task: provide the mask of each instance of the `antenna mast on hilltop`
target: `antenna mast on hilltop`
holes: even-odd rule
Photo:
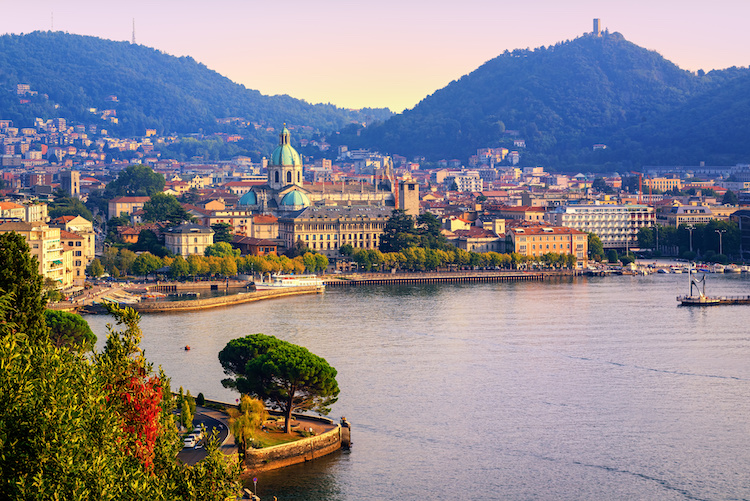
[[[54,12],[51,12],[51,31],[54,31]]]
[[[134,44],[136,44],[135,30],[135,21],[133,17],[132,28],[132,39],[131,43]]]

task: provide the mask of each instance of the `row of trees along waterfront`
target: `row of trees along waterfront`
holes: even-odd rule
[[[13,232],[0,236],[0,437],[0,496],[4,499],[64,499],[89,500],[150,499],[192,499],[223,500],[239,492],[239,464],[221,455],[216,439],[208,440],[208,457],[193,467],[185,466],[175,458],[182,445],[172,412],[175,405],[168,377],[161,371],[155,373],[139,346],[141,335],[138,314],[132,310],[108,306],[121,332],[108,325],[108,339],[103,351],[92,356],[84,353],[91,345],[85,334],[77,334],[80,325],[67,326],[58,318],[45,319],[46,299],[36,257],[32,257],[24,238]],[[53,329],[73,331],[72,336],[53,336]]]
[[[654,249],[659,253],[659,249],[678,249],[678,255],[686,259],[702,259],[720,262],[725,262],[730,258],[739,256],[740,244],[740,231],[737,223],[730,221],[723,221],[713,220],[707,223],[691,225],[682,224],[678,227],[658,225],[658,228],[642,228],[638,234],[638,243],[641,248]],[[657,232],[658,234],[658,249],[657,248]]]
[[[88,269],[88,273],[95,278],[101,276],[105,271],[115,277],[127,275],[145,276],[166,268],[163,273],[174,279],[182,279],[192,276],[217,276],[227,277],[242,274],[287,272],[288,273],[318,272],[326,269],[329,263],[327,258],[321,254],[309,252],[291,259],[286,256],[269,255],[265,256],[239,256],[239,250],[231,248],[229,244],[221,242],[212,246],[206,251],[206,256],[190,255],[186,258],[181,256],[160,258],[148,252],[137,255],[131,250],[111,248],[104,252],[101,259],[94,259]]]

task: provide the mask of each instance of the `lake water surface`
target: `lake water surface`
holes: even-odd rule
[[[171,376],[173,390],[180,386],[210,398],[234,402],[238,395],[221,387],[222,371],[216,354],[232,339],[261,331],[306,347],[336,367],[341,394],[330,417],[346,416],[352,424],[353,451],[258,476],[258,494],[264,499],[295,500],[443,499],[574,500],[629,499],[658,500],[750,500],[750,306],[678,307],[675,297],[687,292],[687,275],[653,275],[644,277],[579,278],[540,283],[457,284],[330,289],[323,294],[279,299],[199,312],[143,316],[145,356]],[[706,286],[711,295],[750,295],[750,277],[711,275]],[[102,347],[109,317],[88,316]]]

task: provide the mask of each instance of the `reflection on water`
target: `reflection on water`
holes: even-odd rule
[[[278,299],[201,312],[143,316],[145,355],[172,376],[174,385],[230,402],[238,396],[220,386],[223,375],[216,354],[231,339],[260,331],[307,347],[337,368],[341,396],[330,417],[346,416],[353,425],[354,450],[259,476],[258,492],[266,498],[328,500],[393,499],[750,499],[750,336],[746,327],[750,306],[679,308],[675,298],[687,290],[687,279],[679,274],[640,277],[577,278],[541,283],[459,284],[392,286],[328,290],[325,294]],[[744,276],[711,276],[706,290],[715,295],[747,295],[750,279]],[[88,318],[103,345],[105,316]]]

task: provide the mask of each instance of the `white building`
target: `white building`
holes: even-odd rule
[[[652,227],[655,223],[655,216],[653,208],[645,205],[570,205],[568,206],[560,207],[546,214],[545,219],[553,225],[574,228],[581,231],[594,233],[599,237],[605,249],[624,249],[637,246],[637,234],[641,227]]]

